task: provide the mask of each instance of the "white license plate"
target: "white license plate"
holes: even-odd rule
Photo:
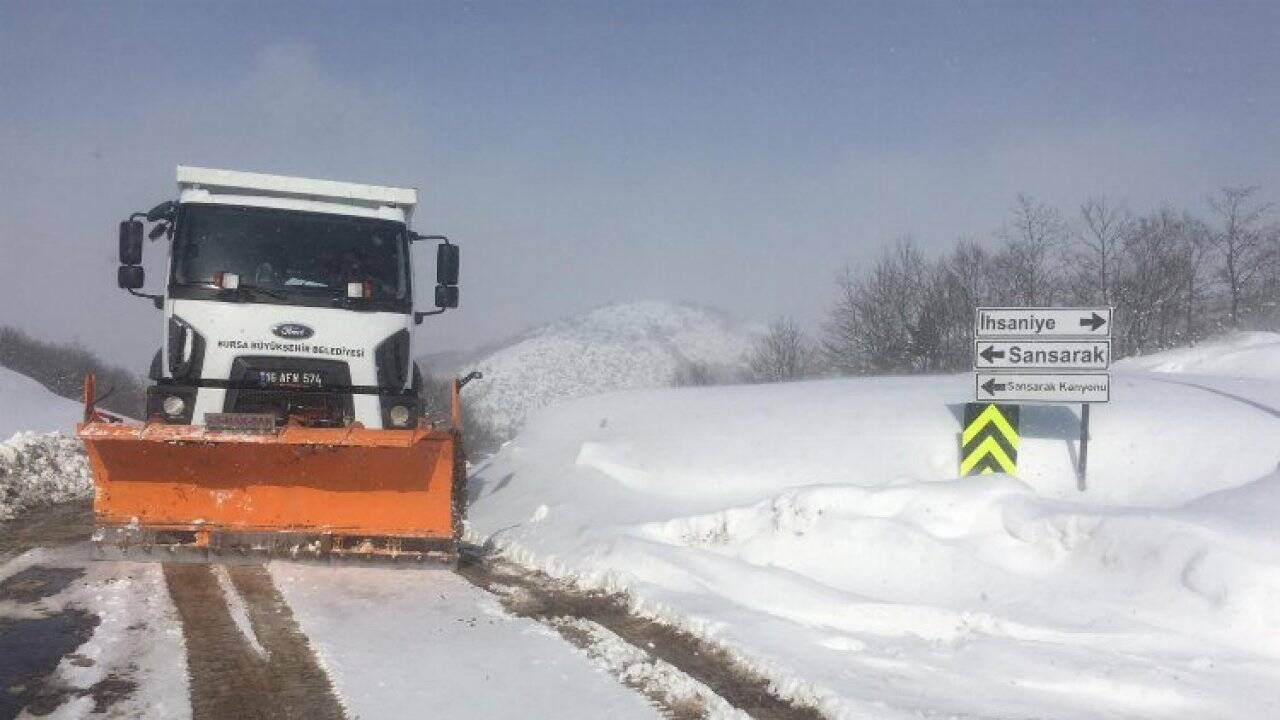
[[[263,386],[287,386],[320,387],[324,384],[321,373],[310,371],[290,370],[258,370],[259,384]]]

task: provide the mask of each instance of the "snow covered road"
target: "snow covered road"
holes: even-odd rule
[[[545,625],[508,614],[497,599],[445,568],[410,569],[345,567],[272,563],[269,570],[331,677],[352,718],[450,717],[491,718],[653,718],[659,715],[640,695],[620,684]]]
[[[385,567],[282,562],[219,564],[179,562],[95,560],[87,541],[90,508],[81,503],[35,509],[0,531],[0,720],[37,715],[59,718],[118,717],[143,718],[542,718],[739,718],[747,716],[678,668],[623,640],[590,619],[574,616],[574,599],[543,599],[556,613],[513,612],[505,604],[512,594],[499,581],[523,582],[511,576],[488,575],[493,593],[479,586],[484,573],[476,564],[465,576],[442,566]],[[808,717],[803,712],[759,717]]]

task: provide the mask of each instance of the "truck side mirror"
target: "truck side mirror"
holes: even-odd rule
[[[456,286],[459,281],[460,257],[458,245],[443,243],[437,247],[437,284],[444,286]]]
[[[139,265],[121,265],[118,270],[118,284],[120,288],[132,291],[140,288],[144,285],[145,277],[144,268]]]
[[[437,307],[442,309],[457,308],[459,303],[459,288],[455,285],[437,285],[435,291],[435,302]]]
[[[127,220],[121,222],[119,228],[119,259],[120,263],[127,266],[140,265],[142,261],[143,223],[137,220]]]

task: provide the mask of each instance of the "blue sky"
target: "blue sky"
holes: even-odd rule
[[[1262,183],[1268,197],[1280,197],[1280,4],[1015,3],[221,3],[16,3],[0,0],[0,257],[10,279],[0,285],[0,320],[61,340],[77,339],[131,366],[143,367],[158,339],[158,315],[114,288],[114,226],[125,214],[173,195],[173,165],[185,163],[414,186],[424,191],[418,230],[449,233],[464,246],[463,310],[435,320],[419,350],[465,348],[608,301],[665,297],[712,304],[753,320],[789,313],[814,326],[831,298],[832,279],[840,264],[863,262],[904,232],[938,252],[959,237],[988,238],[1020,191],[1070,210],[1088,195],[1106,194],[1140,212],[1165,202],[1202,209],[1204,197],[1220,185]],[[159,278],[161,246],[150,246],[149,272]]]

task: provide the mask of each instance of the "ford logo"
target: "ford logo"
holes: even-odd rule
[[[298,323],[287,322],[278,324],[272,327],[272,332],[277,336],[286,339],[296,340],[305,339],[312,337],[314,333],[313,329],[306,325]]]

